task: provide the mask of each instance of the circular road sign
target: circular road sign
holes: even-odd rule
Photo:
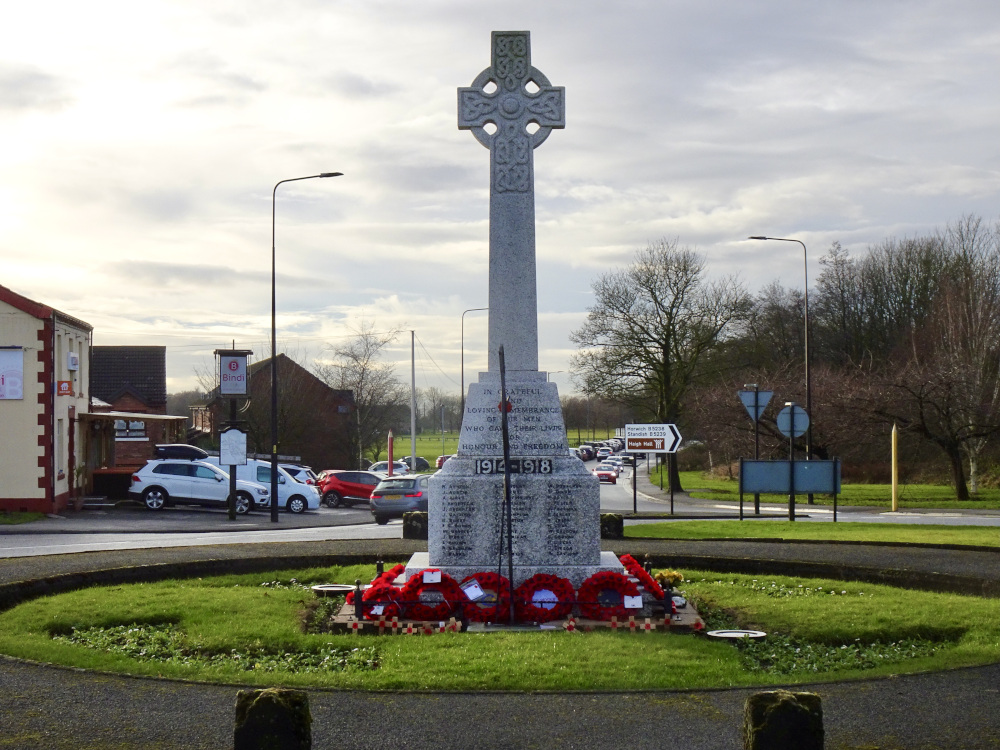
[[[787,437],[792,438],[801,436],[806,432],[809,425],[809,417],[806,411],[800,406],[796,404],[791,404],[784,407],[777,416],[776,421],[776,425],[779,431]]]

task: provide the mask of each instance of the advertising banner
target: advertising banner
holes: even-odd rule
[[[23,399],[23,349],[18,348],[14,349],[0,349],[0,400],[18,400]]]

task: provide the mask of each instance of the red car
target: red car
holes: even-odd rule
[[[368,503],[374,489],[385,477],[385,475],[367,471],[330,470],[323,476],[319,488],[323,504],[332,508],[359,503]]]
[[[617,482],[617,473],[614,469],[600,466],[593,470],[592,474],[598,478],[600,482],[606,482],[616,484]]]
[[[442,468],[444,464],[448,459],[452,457],[452,454],[448,454],[446,455],[442,455],[437,457],[436,462],[436,468],[438,469]]]

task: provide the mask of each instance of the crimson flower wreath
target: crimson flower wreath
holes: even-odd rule
[[[401,564],[397,564],[390,569],[385,571],[376,577],[372,582],[373,586],[381,582],[392,584],[398,576],[405,571],[405,565]]]
[[[574,590],[572,584],[566,579],[550,574],[538,573],[524,581],[515,591],[515,615],[519,621],[542,622],[565,618],[571,612],[574,602]]]
[[[442,572],[440,582],[424,583],[424,572],[441,572],[436,569],[427,569],[413,574],[401,590],[399,600],[406,610],[406,614],[410,619],[422,621],[439,621],[451,616],[458,606],[469,600],[452,576]],[[430,597],[438,597],[434,602],[430,601]]]
[[[610,571],[595,573],[584,581],[578,592],[578,602],[582,616],[590,619],[601,620],[609,620],[613,617],[624,618],[629,614],[624,605],[626,596],[639,596],[638,586],[625,575]]]
[[[645,569],[635,558],[630,555],[626,554],[619,557],[620,561],[629,573],[634,577],[638,579],[639,583],[645,590],[649,592],[658,600],[662,600],[666,594],[660,585]]]
[[[403,613],[399,602],[400,590],[390,583],[377,579],[363,594],[362,598],[364,605],[362,609],[365,619],[375,620],[381,617],[398,617]],[[381,604],[382,609],[377,615],[372,610]]]
[[[477,601],[468,601],[464,606],[465,617],[468,621],[479,622],[497,622],[501,619],[506,619],[510,603],[510,585],[507,578],[493,572],[478,572],[463,579],[462,586],[474,579],[487,595]]]

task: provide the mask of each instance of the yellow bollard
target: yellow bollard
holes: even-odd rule
[[[896,424],[894,423],[892,428],[891,445],[892,452],[891,463],[892,489],[892,493],[891,508],[893,512],[898,511],[898,433]]]

